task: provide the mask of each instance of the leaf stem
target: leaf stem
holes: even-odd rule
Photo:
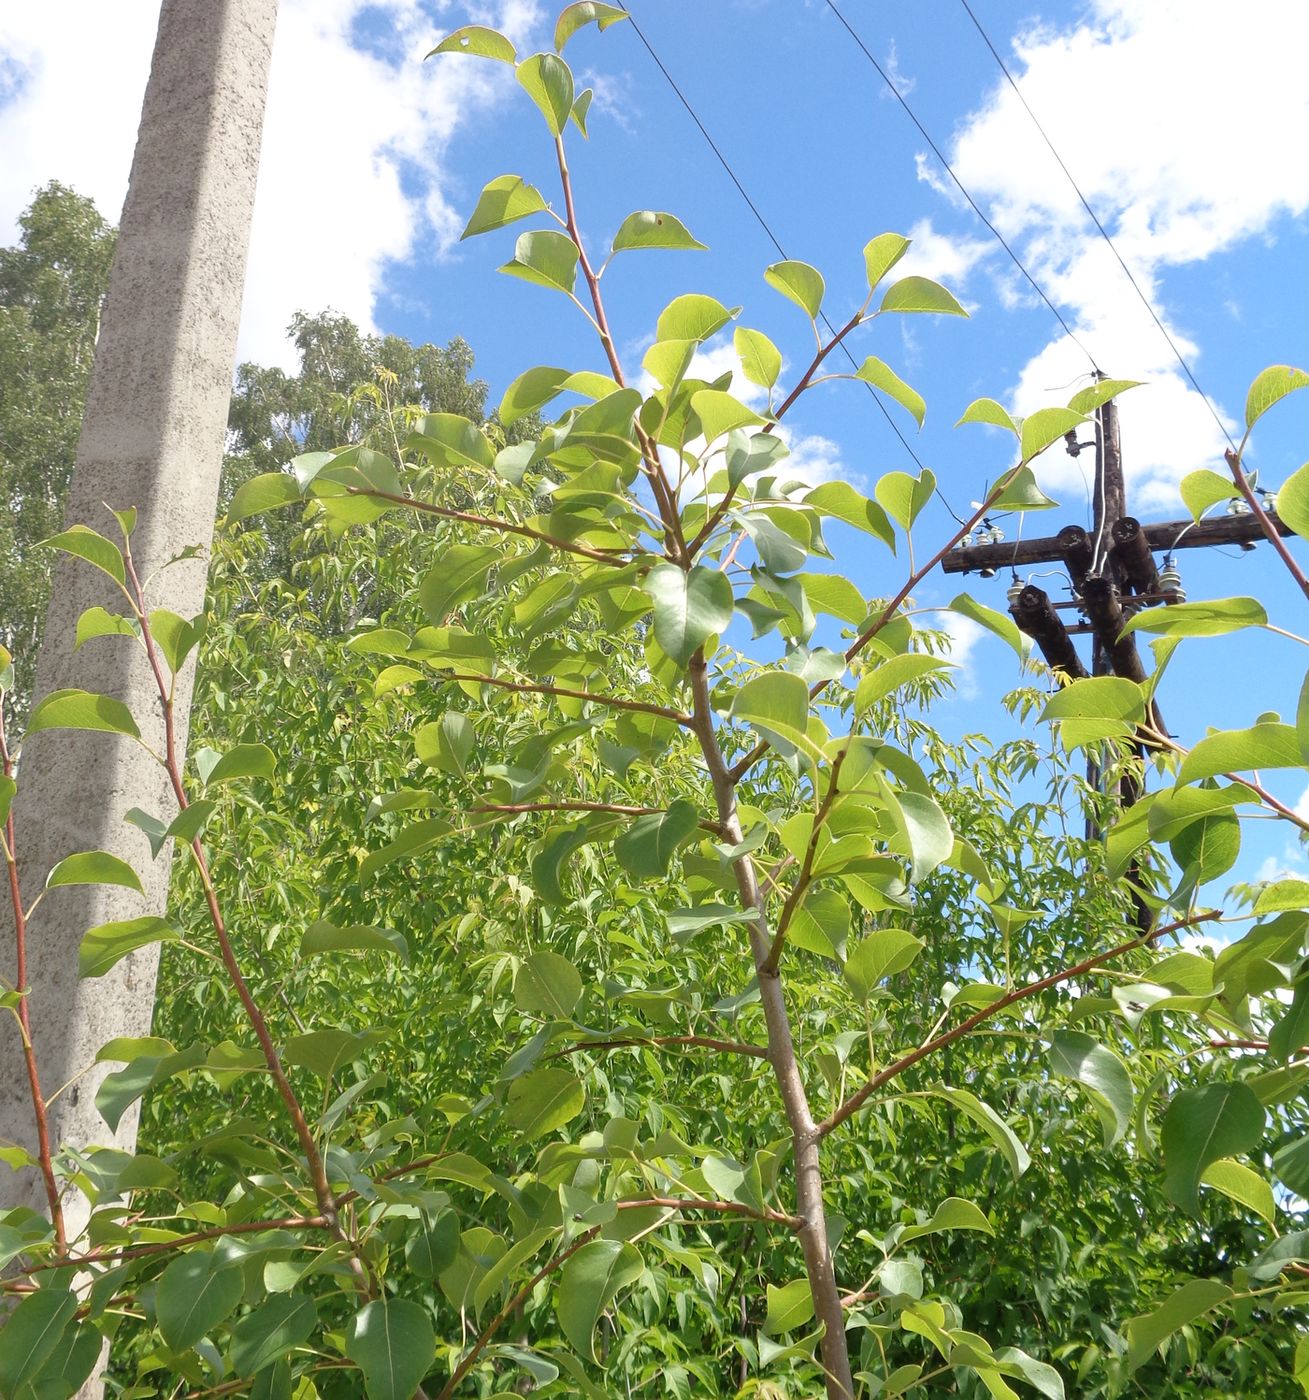
[[[536,693],[565,697],[630,711],[650,714],[667,719],[687,727],[692,727],[692,717],[687,713],[668,707],[613,697],[587,691],[538,683],[515,682],[500,678],[468,673],[447,672],[440,675],[443,680],[486,684],[518,693]]]
[[[1287,545],[1252,488],[1244,471],[1240,454],[1229,448],[1224,454],[1234,481],[1268,539],[1302,592],[1309,598],[1309,579],[1291,554]]]

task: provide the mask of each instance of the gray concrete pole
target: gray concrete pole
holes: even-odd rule
[[[234,363],[277,0],[163,0],[158,34],[65,518],[115,538],[117,526],[104,505],[140,510],[132,548],[143,579],[187,547],[211,544]],[[115,735],[46,731],[34,735],[23,748],[15,813],[19,866],[27,903],[42,889],[48,869],[69,853],[103,848],[134,863],[147,894],[100,886],[59,889],[42,899],[28,932],[30,1012],[42,1086],[47,1096],[81,1075],[53,1104],[51,1130],[58,1146],[134,1148],[138,1115],[131,1111],[112,1134],[93,1103],[109,1064],[84,1072],[107,1039],[150,1034],[157,961],[156,949],[141,950],[102,978],[81,982],[77,972],[78,946],[87,927],[165,910],[168,858],[152,862],[147,842],[122,817],[133,806],[171,819],[172,800],[164,773],[134,744]],[[110,581],[89,565],[65,559],[58,569],[38,664],[36,695],[74,687],[119,697],[131,705],[146,741],[161,751],[162,729],[154,687],[139,647],[124,638],[98,639],[73,652],[76,621],[90,605],[125,611]],[[34,1147],[33,1115],[18,1037],[11,1023],[0,1037],[0,1138]],[[152,585],[152,602],[189,618],[204,608],[205,562],[201,558],[165,569]],[[0,1170],[0,1209],[21,1205],[44,1211],[46,1202],[37,1173]],[[0,912],[0,971],[13,982],[14,930],[7,900]],[[178,716],[184,745],[191,690],[190,670],[178,682]],[[79,1197],[68,1202],[70,1239],[87,1219]]]

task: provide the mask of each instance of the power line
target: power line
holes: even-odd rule
[[[846,30],[906,113],[976,215],[995,238],[1055,318],[1069,339],[1081,349],[1098,373],[1099,367],[1088,349],[1072,330],[1060,312],[1041,287],[1003,236],[987,217],[964,185],[943,153],[927,131],[894,82],[832,0],[824,0],[827,6]]]
[[[1203,390],[1175,342],[1089,202],[1033,110],[1026,100],[1000,54],[967,0],[959,1],[1000,68],[1010,87],[1040,134],[1100,235],[1107,244],[1140,300],[1162,335],[1190,383],[1204,401],[1220,430],[1235,451],[1235,446],[1220,416]]]
[[[628,19],[631,27],[688,114],[776,251],[783,260],[789,260],[787,252],[746,189],[730,163],[629,10]],[[861,381],[881,414],[921,473],[928,470],[871,385]],[[950,515],[960,524],[964,523],[951,506],[938,486],[935,492]],[[843,340],[839,347],[852,368],[857,370],[857,363]],[[837,332],[826,314],[820,309],[820,316],[829,333],[834,336]]]

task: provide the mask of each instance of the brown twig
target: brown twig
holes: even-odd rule
[[[242,974],[229,937],[201,841],[198,836],[189,843],[204,890],[207,909],[224,966],[260,1045],[267,1067],[290,1118],[305,1159],[320,1212],[338,1229],[335,1204],[325,1168],[303,1109],[289,1081],[266,1020]],[[123,541],[124,562],[134,595],[132,600],[142,631],[142,639],[160,698],[165,729],[165,767],[180,811],[189,807],[178,753],[173,695],[164,673],[152,633],[144,592],[133,561],[128,540]]]
[[[554,1053],[550,1058],[558,1058],[585,1051],[641,1047],[645,1046],[664,1047],[684,1046],[704,1048],[722,1052],[764,1059],[769,1056],[766,1047],[746,1043],[688,1034],[689,1035],[633,1037],[577,1042]]]
[[[55,1237],[56,1254],[61,1258],[67,1254],[66,1228],[61,1197],[54,1170],[46,1100],[42,1092],[32,1034],[27,973],[27,925],[17,866],[16,830],[12,806],[4,826],[4,854],[15,932],[15,987],[19,997],[16,1014],[19,1025],[37,1139],[37,1157]],[[5,778],[12,779],[15,765],[8,748],[4,730],[3,711],[0,707],[0,770]]]
[[[538,683],[516,682],[484,675],[443,671],[437,679],[448,681],[482,683],[514,692],[546,694],[595,703],[612,708],[655,715],[687,727],[691,726],[691,716],[673,708],[619,698],[587,691]]]
[[[439,506],[412,496],[382,491],[374,488],[346,487],[346,494],[388,501],[411,508],[420,512],[535,540],[556,549],[616,567],[622,567],[631,562],[625,551],[599,549],[555,537],[526,525]]]
[[[1239,453],[1229,448],[1224,454],[1234,481],[1260,525],[1265,535],[1271,543],[1302,592],[1309,598],[1309,579],[1295,560],[1280,533],[1272,522],[1245,474]]]
[[[1020,1001],[1080,976],[1111,960],[1143,947],[1170,933],[1221,917],[1217,911],[1188,917],[1133,938],[1108,950],[1085,959],[1075,965],[1014,990],[968,1017],[957,1026],[907,1053],[867,1080],[861,1088],[843,1102],[816,1130],[819,1137],[824,1137],[855,1114],[871,1095],[885,1084],[930,1055],[967,1035],[981,1023]]]
[[[666,809],[633,805],[580,800],[570,801],[506,804],[484,803],[474,805],[464,809],[470,815],[488,814],[517,815],[534,813],[571,811],[607,813],[637,817],[662,815]],[[721,828],[718,823],[703,817],[699,823],[700,828],[721,836]]]

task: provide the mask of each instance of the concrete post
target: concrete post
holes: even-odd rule
[[[140,510],[132,547],[143,579],[187,547],[211,543],[234,363],[277,0],[164,0],[67,509],[67,524],[84,523],[114,538],[117,526],[104,505]],[[69,853],[100,848],[130,859],[142,876],[147,898],[113,887],[62,888],[44,898],[28,929],[30,1009],[42,1085],[47,1095],[82,1074],[52,1106],[52,1136],[61,1147],[110,1146],[133,1149],[138,1115],[131,1111],[113,1135],[94,1107],[94,1095],[110,1064],[83,1074],[104,1041],[151,1032],[157,950],[141,950],[102,978],[82,983],[77,974],[78,945],[87,927],[165,910],[168,858],[153,862],[142,834],[122,821],[129,808],[172,816],[165,774],[137,746],[117,736],[52,731],[36,734],[23,748],[15,813],[21,877],[27,903],[42,889],[49,867]],[[131,706],[146,740],[158,751],[164,743],[154,688],[140,649],[123,638],[94,640],[73,655],[75,622],[88,606],[125,611],[109,580],[77,560],[60,564],[38,662],[36,695],[70,686],[120,697]],[[0,1034],[0,1138],[33,1147],[32,1110],[13,1025]],[[206,562],[197,558],[165,569],[153,584],[153,602],[189,618],[202,610]],[[45,1205],[38,1175],[0,1170],[0,1208]],[[14,939],[10,910],[0,908],[0,970],[12,981]],[[184,744],[191,689],[189,670],[178,682],[180,734]],[[87,1219],[70,1200],[69,1240]]]

